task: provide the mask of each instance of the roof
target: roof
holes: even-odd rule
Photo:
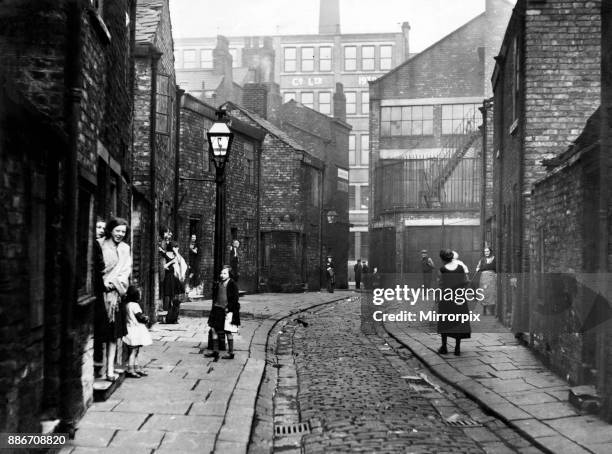
[[[402,63],[391,70],[377,79],[371,82],[371,84],[375,84],[383,80],[392,74],[404,67],[411,64],[415,61],[425,56],[443,43],[450,39],[455,35],[470,25],[474,22],[480,19],[485,17],[486,13],[487,12],[483,12],[458,28],[453,31],[436,42],[424,50],[419,53],[415,54],[410,54],[409,58]]]
[[[167,0],[137,0],[136,19],[136,36],[135,38],[136,44],[153,44],[155,37],[161,18],[161,13]]]
[[[247,79],[251,70],[247,67],[234,67],[232,73],[233,71],[233,76],[234,82],[241,86],[245,83],[249,81]]]
[[[301,151],[306,152],[305,148],[293,139],[286,133],[272,123],[256,114],[238,105],[228,101],[226,104],[238,110],[259,126],[271,134],[295,149]]]
[[[223,81],[224,77],[223,75],[217,75],[210,72],[202,73],[202,86],[199,88],[206,91],[212,90],[216,90],[220,86]]]

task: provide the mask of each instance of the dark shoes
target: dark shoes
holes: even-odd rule
[[[136,370],[135,369],[135,373],[142,377],[148,376],[148,373],[140,369]]]
[[[141,375],[134,371],[127,371],[125,375],[128,378],[137,378],[137,379],[141,378]]]
[[[229,360],[234,359],[235,355],[232,353],[227,353],[226,355],[222,356],[222,359],[227,359]]]
[[[211,358],[213,358],[214,361],[218,361],[219,357],[219,352],[217,351],[211,351],[213,352],[209,352],[205,354],[204,353],[204,357]]]
[[[441,346],[438,350],[438,353],[441,354],[447,354],[448,352],[446,345]]]

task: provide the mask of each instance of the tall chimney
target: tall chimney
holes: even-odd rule
[[[340,34],[340,17],[339,0],[320,0],[319,34]]]

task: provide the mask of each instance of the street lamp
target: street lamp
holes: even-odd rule
[[[216,297],[219,284],[219,277],[223,260],[223,250],[225,227],[225,200],[223,186],[225,179],[225,169],[229,156],[234,135],[229,128],[230,123],[225,110],[217,110],[216,114],[217,119],[213,124],[207,134],[210,158],[213,162],[216,170],[216,197],[215,220],[214,254],[213,277],[213,296]]]

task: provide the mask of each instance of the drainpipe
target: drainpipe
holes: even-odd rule
[[[66,102],[65,106],[66,124],[69,140],[69,146],[65,172],[65,203],[62,223],[65,228],[61,240],[64,246],[63,257],[64,272],[61,278],[63,282],[62,333],[61,338],[62,350],[65,355],[70,355],[74,352],[73,308],[76,303],[76,268],[78,191],[78,172],[79,122],[83,92],[82,73],[83,48],[81,19],[83,14],[83,3],[78,0],[71,0],[68,4],[66,61],[65,76]],[[73,388],[70,381],[74,379],[72,372],[72,363],[64,356],[60,368],[60,387],[63,397],[60,401],[60,415],[63,431],[70,432],[74,429],[74,420],[71,411],[72,396]]]
[[[257,184],[256,207],[256,255],[255,278],[255,292],[259,294],[260,271],[261,261],[260,236],[260,215],[261,193],[261,172],[262,148],[263,144],[259,144],[257,152]]]
[[[180,147],[181,103],[182,97],[186,90],[180,89],[177,85],[176,90],[176,118],[175,141],[175,170],[174,189],[173,212],[173,230],[178,239],[179,224],[179,218],[178,214],[179,208],[179,200],[180,180],[179,176],[180,170]]]
[[[150,174],[150,203],[151,207],[150,218],[150,249],[151,253],[150,260],[151,279],[155,282],[155,276],[158,276],[157,225],[156,217],[162,214],[157,212],[156,193],[157,189],[156,180],[156,167],[157,163],[156,152],[156,112],[157,70],[158,62],[162,53],[151,47],[150,52],[151,66],[150,68],[151,74],[150,113],[149,124]],[[155,315],[155,287],[151,295],[151,308]]]

